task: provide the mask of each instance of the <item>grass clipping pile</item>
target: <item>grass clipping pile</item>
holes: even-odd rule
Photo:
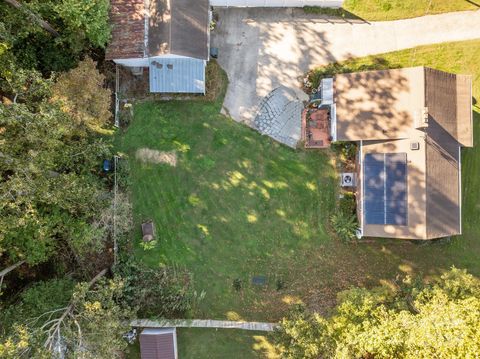
[[[144,163],[161,164],[167,164],[173,167],[177,166],[177,153],[174,151],[168,151],[168,152],[149,149],[147,148],[142,148],[137,150],[135,155],[136,159]]]

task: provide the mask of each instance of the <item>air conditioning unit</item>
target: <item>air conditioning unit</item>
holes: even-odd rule
[[[420,143],[418,142],[411,142],[410,145],[410,150],[419,150],[420,148]]]
[[[131,69],[131,73],[135,76],[142,76],[143,74],[143,67],[132,67]]]
[[[342,173],[341,176],[341,186],[344,187],[355,187],[355,174],[353,173]]]

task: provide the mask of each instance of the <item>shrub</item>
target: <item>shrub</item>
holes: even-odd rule
[[[172,318],[188,316],[197,301],[203,299],[204,293],[198,295],[194,290],[190,273],[185,270],[177,270],[171,267],[151,268],[133,261],[130,261],[125,263],[121,263],[117,269],[117,274],[121,276],[125,282],[124,299],[129,307],[138,309],[138,316],[143,317],[155,317]]]
[[[355,194],[351,192],[347,192],[346,194],[345,192],[343,197],[339,199],[338,207],[340,212],[345,216],[351,216],[356,214],[356,201]]]
[[[331,144],[331,149],[340,156],[343,161],[351,162],[355,161],[355,159],[357,151],[357,144],[354,142],[339,141]]]
[[[330,218],[330,222],[337,236],[342,240],[346,242],[350,242],[356,239],[356,232],[358,228],[358,223],[355,215],[351,215],[349,216],[342,213],[334,213]]]

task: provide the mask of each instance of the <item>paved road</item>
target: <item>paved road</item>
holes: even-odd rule
[[[208,328],[231,329],[239,329],[257,331],[273,331],[278,324],[273,323],[255,322],[226,321],[214,320],[205,320],[193,319],[189,320],[183,319],[172,320],[164,319],[166,320],[158,319],[160,320],[137,319],[130,323],[132,327],[145,327],[152,328],[175,327],[187,327]]]
[[[301,76],[312,67],[348,58],[388,52],[427,44],[480,38],[480,11],[462,12],[428,16],[400,21],[368,23],[360,20],[345,20],[307,15],[300,9],[258,9],[231,8],[219,10],[219,21],[217,27],[212,34],[212,46],[219,48],[219,62],[227,72],[230,82],[223,108],[236,120],[251,125],[258,105],[263,97],[276,88],[282,85],[296,90],[300,88]]]

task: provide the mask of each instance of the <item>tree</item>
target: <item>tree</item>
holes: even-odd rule
[[[21,3],[15,0],[3,0],[7,3],[23,12],[35,22],[45,30],[52,34],[54,37],[59,36],[58,32],[54,29],[53,29],[51,25],[46,22],[38,16],[29,10],[23,7]]]
[[[19,5],[17,0],[0,1],[0,28],[6,35],[0,34],[0,37],[8,37],[7,43],[22,69],[36,69],[45,74],[55,71],[63,71],[72,68],[82,56],[81,55],[93,48],[104,48],[110,36],[110,28],[108,18],[109,0],[23,0],[20,6],[11,6],[12,2]],[[50,28],[48,33],[44,28]]]
[[[317,314],[308,312],[305,308],[296,308],[288,317],[283,319],[279,328],[275,335],[277,346],[285,358],[450,358],[474,358],[480,351],[480,281],[465,271],[453,268],[432,284],[421,284],[414,282],[408,277],[393,290],[386,286],[370,290],[358,288],[341,293],[334,314],[328,318],[324,318]]]
[[[58,79],[52,88],[53,95],[52,100],[60,104],[62,110],[66,113],[80,125],[84,125],[92,129],[98,129],[104,126],[111,118],[111,114],[110,110],[112,93],[109,88],[104,88],[105,76],[99,73],[93,60],[87,58],[81,61],[77,67],[64,74],[60,75]],[[79,90],[78,84],[83,84]]]
[[[62,353],[68,358],[115,358],[125,348],[126,344],[122,339],[122,335],[128,328],[128,322],[132,313],[118,304],[121,298],[123,290],[123,282],[119,280],[108,280],[103,278],[105,270],[99,273],[89,282],[75,284],[72,280],[62,279],[39,283],[22,293],[20,303],[8,309],[2,318],[2,325],[6,326],[10,334],[0,339],[0,358],[20,358],[24,357],[49,358],[55,353]]]
[[[102,140],[89,140],[63,112],[53,105],[41,104],[38,111],[31,111],[24,104],[0,105],[0,139],[2,146],[0,153],[0,194],[2,198],[0,205],[0,258],[6,254],[12,263],[23,259],[29,264],[41,263],[47,260],[65,245],[73,255],[78,256],[93,249],[99,249],[103,242],[103,234],[91,225],[99,212],[109,204],[102,184],[92,171],[109,152],[107,145]]]
[[[71,36],[74,34],[82,33],[89,43],[96,47],[104,48],[110,37],[110,28],[108,22],[109,0],[63,0],[63,1],[52,3],[52,7],[65,24]]]

